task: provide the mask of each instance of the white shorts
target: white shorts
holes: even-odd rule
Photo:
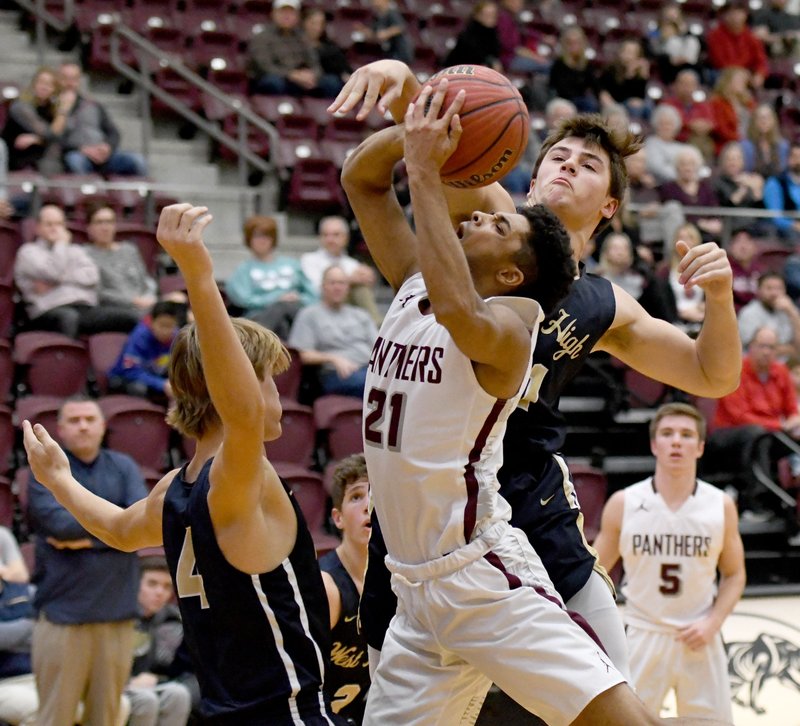
[[[626,631],[629,649],[632,683],[638,695],[649,708],[658,714],[669,690],[675,688],[678,716],[713,718],[732,723],[732,698],[730,690],[727,659],[721,637],[718,633],[713,643],[696,652],[676,639],[675,632],[659,632],[628,625]]]
[[[625,680],[602,650],[568,615],[524,533],[504,523],[496,524],[465,547],[435,561],[412,567],[387,560],[399,608],[391,623],[370,692],[364,722],[365,726],[448,726],[474,723],[491,681],[521,705],[553,726],[571,723],[593,698]]]

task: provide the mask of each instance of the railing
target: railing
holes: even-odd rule
[[[16,0],[17,4],[33,15],[35,19],[35,42],[37,50],[38,65],[44,65],[47,40],[46,35],[45,24],[60,33],[65,32],[72,24],[74,17],[74,0],[64,0],[64,17],[60,18],[46,9],[44,0]]]
[[[111,62],[117,72],[140,87],[142,100],[141,108],[143,119],[143,150],[145,157],[149,157],[149,147],[152,125],[150,96],[154,96],[179,115],[193,124],[209,136],[238,154],[240,183],[244,187],[247,182],[249,164],[256,169],[268,174],[277,173],[280,178],[286,179],[286,170],[277,164],[276,149],[280,142],[279,134],[272,125],[253,111],[244,103],[223,93],[187,67],[181,60],[170,56],[123,24],[119,24],[114,27],[111,37]],[[216,124],[203,117],[156,85],[146,69],[169,68],[201,92],[211,97],[226,109],[236,116],[238,135],[236,139],[223,132]],[[270,157],[268,162],[248,148],[248,129],[249,125],[266,134],[270,141]],[[137,58],[138,68],[127,64],[120,53],[123,40],[131,45]]]
[[[766,457],[755,456],[752,465],[752,470],[755,477],[764,488],[777,498],[788,517],[794,522],[797,518],[797,499],[789,494],[777,483],[771,477],[769,473],[763,469],[760,461]],[[800,446],[797,442],[782,431],[776,431],[766,434],[756,442],[755,447],[772,447],[773,441],[777,441],[791,453],[800,456]]]

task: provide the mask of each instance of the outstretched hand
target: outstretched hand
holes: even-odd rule
[[[458,113],[462,108],[466,95],[464,90],[460,90],[450,105],[442,111],[447,88],[447,79],[441,79],[435,90],[430,86],[425,86],[416,101],[408,106],[405,118],[405,139],[404,154],[408,168],[433,164],[438,171],[455,150],[461,137],[462,129]]]
[[[385,59],[371,63],[356,70],[351,76],[327,110],[332,114],[345,115],[364,100],[356,116],[359,121],[365,119],[376,105],[380,113],[384,114],[394,103],[405,99],[406,104],[416,93],[420,85],[410,68],[400,61]]]
[[[707,298],[732,294],[732,271],[726,252],[715,243],[711,242],[701,244],[692,248],[683,240],[679,240],[676,244],[676,250],[683,257],[678,265],[679,281],[688,290],[695,286],[702,288]]]
[[[208,212],[207,207],[181,203],[165,207],[161,213],[156,234],[159,243],[170,256],[174,259],[184,276],[193,276],[212,273],[213,267],[210,255],[203,241],[203,232],[213,218]]]
[[[28,463],[35,478],[49,489],[52,488],[52,482],[63,476],[71,476],[70,464],[64,451],[41,424],[32,425],[26,420],[22,423],[24,444],[28,459]]]

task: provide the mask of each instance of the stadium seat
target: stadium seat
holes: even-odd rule
[[[767,270],[782,274],[787,258],[794,254],[794,250],[780,243],[762,245],[757,252],[755,258],[754,263]]]
[[[16,365],[22,367],[21,381],[30,394],[61,396],[67,396],[84,391],[86,387],[86,378],[89,366],[88,352],[84,344],[59,333],[42,331],[29,331],[16,334],[14,341],[13,355]]]
[[[324,153],[320,144],[315,138],[286,138],[281,140],[277,150],[277,161],[280,168],[287,169],[293,169],[300,159],[318,158],[324,158]]]
[[[20,224],[6,220],[0,220],[0,282],[5,283],[10,283],[13,279],[13,271],[16,254],[22,243]]]
[[[359,145],[356,142],[327,139],[323,138],[319,143],[319,152],[322,157],[333,161],[337,169],[341,170],[347,158],[355,149]]]
[[[208,81],[220,85],[219,81],[214,81],[210,76],[211,71],[233,71],[242,73],[245,65],[245,55],[240,51],[238,38],[230,31],[216,28],[212,30],[204,30],[192,36],[190,43],[190,48],[186,55],[191,65],[201,72],[210,68]],[[247,95],[246,77],[242,95]]]
[[[177,22],[174,16],[174,0],[130,0],[129,7],[124,12],[124,17],[127,25],[139,34],[146,36],[151,29],[168,28]]]
[[[14,453],[16,436],[13,421],[13,415],[11,409],[4,405],[0,405],[0,474],[6,473],[14,468],[15,458]]]
[[[291,361],[288,369],[274,378],[277,390],[282,399],[289,399],[297,402],[302,378],[302,363],[297,349],[289,348],[289,352],[291,356]]]
[[[13,528],[15,513],[15,502],[13,494],[11,481],[6,476],[0,476],[0,525],[9,529]]]
[[[118,222],[117,227],[117,239],[133,242],[138,248],[148,273],[155,278],[158,272],[159,258],[162,253],[162,249],[157,240],[153,227],[144,224],[133,222]]]
[[[140,466],[159,472],[163,471],[169,464],[168,459],[171,430],[165,420],[166,412],[164,408],[139,397],[123,395],[106,395],[97,400],[106,420],[107,431],[106,442],[107,447],[129,454]]]
[[[235,11],[231,16],[231,27],[236,36],[243,42],[249,42],[252,37],[260,32],[270,20],[272,9],[272,0],[245,0],[239,4]]]
[[[293,400],[281,398],[283,410],[282,421],[282,434],[277,440],[265,442],[265,449],[267,456],[271,462],[285,462],[297,464],[303,467],[312,466],[316,444],[316,431],[312,409]]]
[[[606,500],[608,485],[606,475],[600,470],[590,466],[575,464],[570,464],[569,468],[584,518],[583,527],[587,542],[592,543],[599,532],[603,507]]]
[[[251,96],[250,101],[253,110],[258,114],[271,123],[276,124],[279,118],[285,116],[296,115],[301,116],[306,114],[305,109],[304,100],[299,98],[286,95],[269,96],[260,94]]]
[[[355,453],[363,453],[363,444],[362,423],[363,409],[361,399],[349,396],[331,395],[323,395],[316,399],[313,404],[315,424],[318,430],[325,433],[326,445],[330,459],[337,461]]]
[[[287,204],[290,209],[308,212],[339,214],[343,213],[348,207],[346,198],[339,182],[339,172],[332,160],[319,158],[299,159],[294,167],[288,185]]]
[[[327,533],[324,529],[324,525],[328,511],[328,495],[323,486],[322,478],[320,474],[295,465],[280,462],[275,465],[276,471],[289,487],[303,514],[313,539],[318,556],[334,548],[341,543],[340,539]]]
[[[14,367],[11,343],[7,340],[0,338],[0,404],[8,399],[12,389],[14,374]]]
[[[199,112],[202,106],[201,93],[195,85],[186,80],[172,68],[167,67],[158,69],[153,75],[153,82],[175,100],[181,102],[195,112]],[[175,113],[167,103],[152,94],[151,99],[151,107],[154,113],[170,115]]]
[[[116,362],[129,334],[118,332],[102,332],[89,336],[87,342],[91,368],[99,392],[102,396],[108,393],[108,373],[110,369]]]
[[[247,138],[247,147],[250,151],[263,158],[269,158],[271,147],[271,141],[269,136],[263,131],[248,123],[246,124]],[[238,139],[239,133],[238,117],[233,114],[229,114],[223,118],[223,131],[232,138]],[[239,155],[232,149],[220,144],[218,152],[222,158],[235,161]]]
[[[183,276],[179,273],[161,275],[158,279],[159,295],[163,297],[178,292],[186,293],[186,284]]]
[[[62,397],[46,395],[31,395],[16,399],[14,407],[14,419],[16,426],[21,427],[22,420],[28,420],[32,423],[40,423],[53,435],[55,435],[59,410],[65,399]]]
[[[322,138],[340,141],[347,141],[357,145],[364,140],[369,130],[365,122],[349,117],[333,117],[324,128]]]

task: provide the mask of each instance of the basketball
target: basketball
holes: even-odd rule
[[[504,76],[490,68],[478,65],[459,65],[446,68],[431,76],[427,83],[435,90],[442,78],[448,78],[448,87],[442,108],[447,108],[460,90],[465,89],[466,97],[459,115],[463,131],[458,146],[441,170],[442,182],[454,188],[472,188],[485,186],[500,179],[512,169],[526,148],[530,126],[528,111],[517,88]]]

